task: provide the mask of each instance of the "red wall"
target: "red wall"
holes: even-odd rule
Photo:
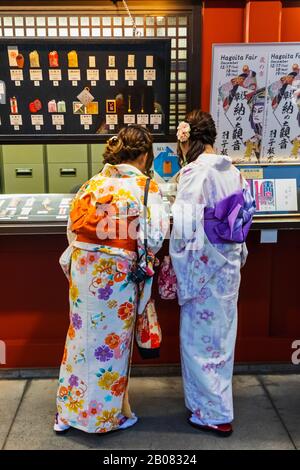
[[[277,42],[300,41],[300,2],[295,0],[284,1],[280,0],[248,0],[204,0],[204,4],[202,12],[202,36],[201,103],[202,109],[209,111],[210,91],[210,84],[212,49],[212,44],[217,43],[254,42]]]

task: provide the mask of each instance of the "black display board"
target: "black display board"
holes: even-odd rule
[[[171,46],[170,39],[109,39],[105,40],[77,39],[2,39],[0,45],[0,143],[71,142],[98,142],[105,141],[108,135],[113,135],[131,120],[144,125],[155,135],[163,137],[169,134],[170,57]],[[99,105],[80,108],[78,96],[86,87],[93,96],[93,102]],[[49,112],[48,103],[53,100],[63,108],[61,101],[65,102],[65,112]],[[53,50],[58,52],[58,67],[50,67],[49,55]],[[67,54],[74,50],[77,55],[78,67],[70,66]],[[37,50],[39,66],[31,67],[29,54]],[[87,70],[99,70],[99,79],[95,80],[88,79]],[[61,80],[54,80],[49,71],[61,70]],[[117,70],[118,76],[116,80],[107,80],[107,74],[116,74],[111,70]],[[69,74],[71,69],[75,75],[80,71],[80,79],[75,80]],[[34,113],[35,105],[30,103],[37,103],[38,99],[42,107]],[[19,55],[12,66],[15,46]],[[110,124],[117,119],[119,124]],[[20,70],[23,75],[18,81]],[[96,114],[90,114],[92,107]],[[10,66],[8,48],[10,52]],[[63,123],[58,123],[63,118]]]

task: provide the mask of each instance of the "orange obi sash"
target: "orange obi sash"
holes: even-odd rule
[[[71,223],[71,231],[77,234],[77,241],[100,245],[99,244],[125,249],[131,251],[137,251],[136,229],[132,231],[135,238],[130,237],[129,231],[129,227],[135,220],[138,224],[138,216],[130,216],[122,218],[109,218],[109,212],[104,210],[97,214],[97,207],[91,203],[92,195],[93,194],[89,193],[82,198],[77,200],[73,203],[73,207],[70,213]],[[108,195],[97,202],[100,204],[109,204],[114,196]],[[115,208],[111,204],[110,208]]]

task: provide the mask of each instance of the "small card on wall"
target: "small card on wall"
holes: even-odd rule
[[[80,81],[81,79],[80,69],[68,69],[68,80],[71,81]]]
[[[30,69],[30,80],[33,81],[42,81],[43,79],[42,70],[40,69]]]
[[[92,115],[88,115],[85,114],[81,115],[80,116],[80,121],[81,125],[89,125],[87,126],[92,125]]]
[[[161,125],[162,123],[162,115],[160,114],[151,114],[150,117],[150,124],[153,125]]]
[[[118,69],[106,69],[106,80],[109,81],[117,81],[118,79]]]
[[[128,81],[136,81],[137,79],[137,69],[125,69],[125,80]]]
[[[129,54],[128,57],[128,67],[133,68],[135,65],[135,55],[131,54]]]
[[[145,125],[149,124],[149,115],[147,114],[138,114],[137,117],[137,124],[141,125]]]
[[[114,68],[115,66],[115,56],[109,56],[108,59],[108,67],[110,67]]]
[[[91,102],[93,101],[94,97],[89,91],[90,90],[86,87],[82,92],[77,95],[78,100],[83,104],[86,105]]]
[[[87,80],[90,81],[98,81],[99,79],[99,69],[87,69]]]
[[[12,82],[13,81],[23,81],[23,70],[21,69],[12,69],[11,71],[10,69],[10,74]]]
[[[49,80],[52,81],[60,81],[62,80],[62,76],[61,69],[49,69]]]
[[[13,126],[21,126],[22,124],[22,115],[16,114],[11,114],[10,117],[10,124]]]
[[[118,115],[116,114],[106,114],[106,124],[109,125],[117,125],[118,123]]]
[[[60,126],[64,125],[64,115],[60,114],[55,114],[57,115],[52,115],[52,124],[56,126]]]
[[[146,58],[146,66],[147,70],[149,68],[153,68],[153,56],[151,55],[147,55]]]
[[[152,81],[156,80],[156,69],[144,69],[144,80],[147,81]]]
[[[124,124],[135,124],[135,115],[131,114],[124,114]]]
[[[33,126],[43,126],[44,124],[44,120],[43,115],[32,115],[31,118],[31,122]]]

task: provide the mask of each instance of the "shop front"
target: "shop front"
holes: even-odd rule
[[[122,2],[47,2],[11,2],[0,7],[0,57],[5,66],[0,72],[0,139],[1,149],[0,250],[1,268],[0,339],[6,346],[6,359],[1,368],[59,367],[69,320],[68,285],[57,260],[67,246],[66,229],[70,201],[80,185],[102,168],[102,157],[105,141],[123,126],[135,122],[148,127],[154,136],[154,175],[161,187],[165,202],[170,206],[176,193],[176,176],[179,166],[176,150],[176,127],[190,109],[199,107],[212,113],[216,121],[220,138],[218,148],[231,156],[249,181],[259,206],[248,240],[249,259],[242,273],[239,305],[239,320],[236,359],[237,363],[291,363],[294,341],[300,338],[300,315],[297,268],[300,262],[300,156],[296,137],[291,134],[292,125],[283,125],[285,116],[289,115],[288,122],[298,123],[296,92],[300,87],[300,73],[295,66],[300,63],[300,1],[163,1],[141,2],[133,0],[128,2],[132,17],[124,10]],[[163,333],[161,357],[146,364],[171,365],[180,363],[179,340],[179,308],[176,300],[161,300],[155,281],[153,293]],[[270,107],[268,123],[275,122],[274,129],[258,122],[259,106],[266,117],[268,102]],[[290,129],[288,145],[283,149],[281,132]],[[169,239],[158,256],[162,260],[168,253]],[[133,364],[145,364],[134,349]],[[271,153],[270,135],[275,129],[276,133]],[[281,82],[271,97],[272,83]],[[271,78],[272,70],[279,77]]]

